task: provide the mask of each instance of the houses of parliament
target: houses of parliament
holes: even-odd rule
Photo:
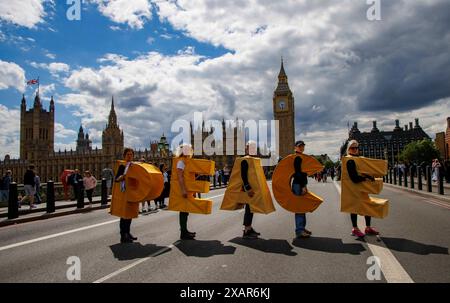
[[[11,170],[14,181],[21,183],[24,174],[29,165],[33,164],[43,183],[49,180],[59,181],[59,177],[65,169],[78,169],[82,171],[89,170],[96,178],[100,178],[101,173],[104,168],[112,168],[116,159],[121,159],[124,146],[124,135],[118,124],[113,98],[112,101],[107,123],[102,135],[102,149],[92,148],[92,142],[81,126],[79,130],[76,142],[76,150],[54,151],[55,123],[55,103],[52,96],[48,110],[44,108],[38,92],[34,99],[33,107],[28,110],[25,96],[22,97],[20,115],[20,159],[11,159],[8,154],[0,164],[0,172],[2,176],[7,170]],[[294,99],[288,83],[282,60],[278,80],[278,84],[273,95],[273,105],[274,119],[279,121],[280,134],[277,139],[280,148],[279,156],[283,157],[291,153],[295,140],[294,109]],[[232,166],[236,157],[242,154],[236,142],[237,137],[246,135],[243,127],[228,125],[222,120],[223,155],[201,156],[216,162],[216,168],[221,169],[226,165]],[[172,154],[167,139],[163,134],[159,141],[152,141],[149,149],[135,151],[135,160],[144,160],[157,165],[163,163],[170,167]],[[195,145],[199,137],[202,141],[214,131],[210,129],[205,129],[205,122],[194,131],[191,123],[191,143]],[[233,155],[226,155],[227,144],[233,144],[234,151]],[[227,138],[226,134],[234,134],[234,138]]]

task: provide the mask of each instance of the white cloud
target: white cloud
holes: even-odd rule
[[[34,28],[39,23],[44,22],[45,13],[43,3],[48,1],[42,0],[22,0],[18,1],[0,1],[0,20],[12,23],[29,28]]]
[[[49,64],[45,63],[30,62],[29,64],[34,68],[48,70],[52,76],[59,80],[61,74],[67,74],[70,70],[70,66],[67,64],[59,62],[53,62]]]
[[[151,45],[151,43],[152,45],[155,40],[153,37],[148,37],[150,38],[147,38],[146,42]]]
[[[55,123],[55,139],[73,139],[74,142],[76,140],[77,132],[73,130],[65,128],[63,124],[59,123]]]
[[[7,154],[11,156],[11,158],[19,158],[19,149],[20,141],[19,143],[20,123],[20,111],[15,109],[8,109],[5,105],[0,104],[0,121],[5,121],[2,126],[2,130],[0,133],[0,158],[1,162]]]
[[[46,52],[45,56],[53,60],[56,59],[56,54],[51,53],[47,52]]]
[[[281,2],[265,0],[255,1],[193,1],[181,0],[177,1],[153,1],[160,19],[186,35],[202,42],[224,47],[230,51],[217,58],[205,58],[187,46],[172,57],[154,52],[130,58],[117,54],[108,54],[97,60],[103,65],[98,68],[85,67],[72,71],[64,84],[75,92],[62,98],[61,103],[71,108],[98,132],[102,130],[103,124],[94,124],[96,118],[105,121],[108,113],[110,96],[115,95],[117,112],[125,133],[127,145],[146,147],[150,138],[156,139],[163,131],[168,135],[171,123],[178,118],[192,119],[193,111],[203,111],[206,118],[272,119],[272,96],[276,86],[281,54],[285,59],[285,67],[296,102],[296,136],[308,141],[311,153],[337,155],[342,142],[347,136],[346,121],[359,121],[361,126],[371,121],[389,119],[390,126],[397,117],[414,115],[420,118],[426,131],[431,132],[438,128],[439,123],[445,126],[445,118],[435,116],[436,122],[432,121],[431,111],[449,112],[449,104],[430,101],[412,112],[400,107],[397,114],[379,109],[368,114],[359,107],[370,98],[364,94],[383,78],[381,72],[389,62],[383,52],[395,39],[391,36],[410,28],[410,18],[420,16],[421,9],[445,2],[438,0],[431,0],[425,5],[403,1],[386,3],[383,23],[368,22],[364,17],[368,6],[363,2],[326,0],[313,2],[304,0]],[[404,35],[404,40],[415,46],[417,37]],[[415,54],[397,49],[397,54]],[[418,60],[411,60],[414,67]],[[406,61],[405,67],[412,65]]]
[[[146,0],[93,0],[93,2],[97,3],[99,11],[105,16],[109,18],[113,21],[117,23],[123,23],[128,24],[129,27],[136,29],[142,29],[145,23],[149,20],[151,20],[152,15],[151,12],[151,4]]]
[[[18,65],[12,62],[7,62],[0,60],[0,90],[2,89],[15,88],[21,92],[25,91],[25,71]]]

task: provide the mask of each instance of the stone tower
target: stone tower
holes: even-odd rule
[[[54,149],[54,113],[55,109],[53,97],[51,98],[49,111],[46,111],[43,107],[38,93],[37,93],[34,100],[33,108],[28,111],[27,112],[25,96],[23,96],[21,103],[20,135],[20,158],[33,162],[37,160],[47,158],[50,153],[53,153]]]
[[[76,150],[78,153],[84,153],[92,150],[92,142],[89,138],[89,134],[84,134],[84,131],[82,126],[80,126],[78,137],[77,141]]]
[[[103,131],[102,138],[102,145],[103,153],[106,155],[115,157],[117,159],[122,159],[122,154],[124,147],[124,140],[123,131],[121,131],[117,122],[117,118],[114,107],[114,99],[112,98],[110,113],[108,119],[108,123],[105,130]]]
[[[279,148],[279,156],[284,157],[293,153],[295,141],[295,125],[294,121],[295,117],[295,109],[294,98],[288,84],[288,78],[284,69],[283,61],[282,59],[280,71],[278,77],[278,84],[273,96],[273,105],[274,119],[279,121],[279,135],[277,140]]]

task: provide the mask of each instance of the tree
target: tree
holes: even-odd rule
[[[328,169],[334,167],[335,165],[332,161],[328,160],[324,163],[325,168]]]
[[[432,160],[439,157],[439,152],[434,143],[430,140],[425,139],[420,141],[416,141],[409,144],[404,148],[400,155],[400,160],[409,163],[415,163],[419,165],[422,163],[431,164]]]

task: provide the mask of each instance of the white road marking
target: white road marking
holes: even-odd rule
[[[45,236],[34,239],[21,242],[1,247],[0,246],[0,251],[1,251],[21,246],[41,241],[61,236],[81,231],[94,228],[105,225],[117,222],[119,221],[119,219],[115,219],[97,224],[87,226],[63,232]]]
[[[0,246],[0,251],[2,251],[13,248],[21,246],[38,242],[46,240],[65,235],[85,230],[90,229],[109,224],[114,223],[119,221],[119,219],[114,219],[116,220],[112,220],[97,224],[87,226],[67,231],[59,233],[49,235],[17,243],[1,247]],[[206,197],[210,199],[211,199],[219,197],[225,195],[223,194],[214,196],[210,197]]]
[[[94,283],[101,283],[114,277],[148,260],[151,258],[161,254],[171,249],[181,241],[176,241],[176,242],[172,244],[167,247],[161,249],[149,256],[144,258],[142,258],[124,267],[108,275],[93,282]]]
[[[381,269],[388,283],[415,283],[406,271],[381,239],[382,238],[378,238],[379,240],[378,244],[373,244],[366,242],[369,248],[373,255],[379,258],[381,263]],[[333,182],[339,194],[341,194],[341,188],[339,184],[334,180]],[[363,216],[358,216],[358,224],[364,227]]]
[[[108,275],[93,282],[94,283],[101,283],[114,277],[130,269],[135,267],[140,264],[150,259],[151,258],[163,253],[166,251],[171,249],[181,241],[176,241],[176,242],[172,244],[167,247],[163,248],[162,249],[147,257],[143,258],[140,259],[122,268]],[[210,199],[211,199],[223,196],[225,194],[220,194],[222,195],[218,195],[209,197],[204,197]]]
[[[224,196],[224,194],[220,194],[222,195],[218,195],[210,197],[204,197],[210,199],[216,198],[222,196]]]

